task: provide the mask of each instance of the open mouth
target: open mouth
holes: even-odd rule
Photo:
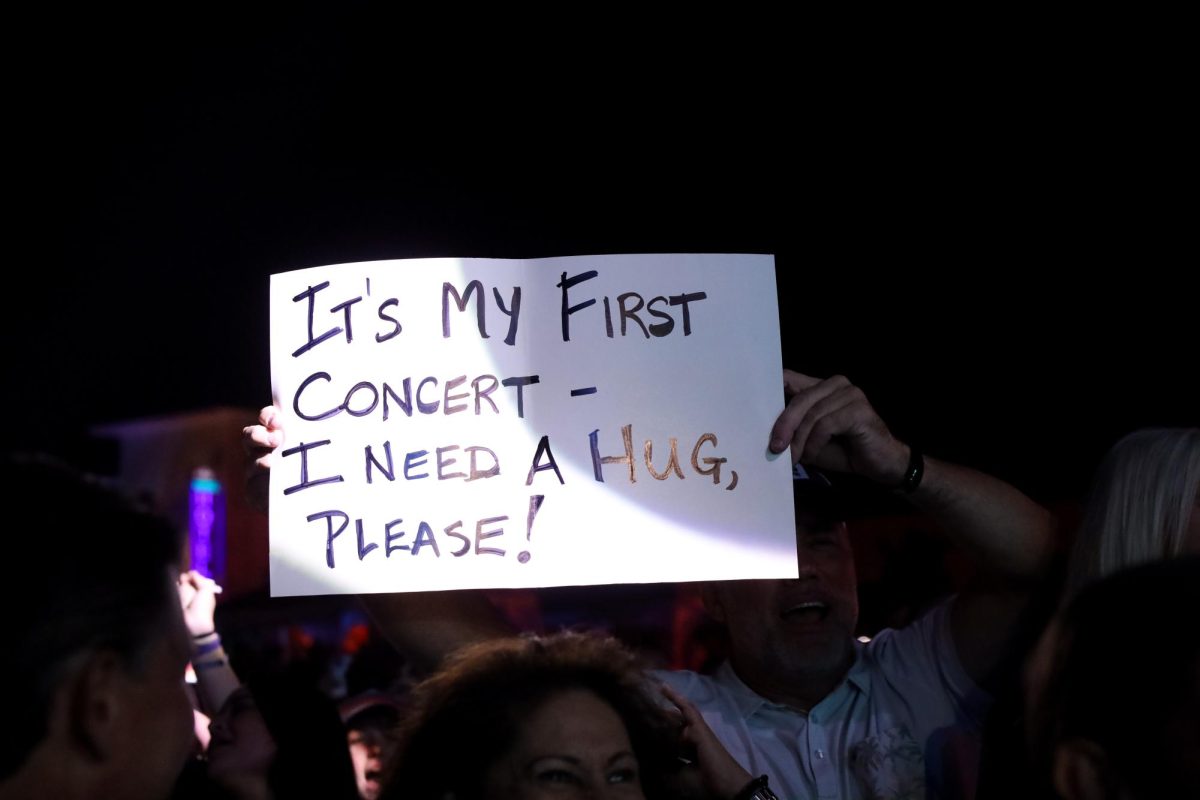
[[[806,601],[795,605],[784,611],[782,615],[783,619],[805,622],[816,623],[824,621],[830,613],[829,605],[820,601]]]

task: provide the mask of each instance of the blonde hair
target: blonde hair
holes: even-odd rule
[[[1200,487],[1200,428],[1142,429],[1127,435],[1111,448],[1099,467],[1074,547],[1068,572],[1067,597],[1072,596],[1089,582],[1123,568],[1180,554],[1185,546],[1185,535]]]

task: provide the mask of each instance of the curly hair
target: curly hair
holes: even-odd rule
[[[581,689],[592,692],[612,707],[624,724],[641,769],[643,790],[648,799],[662,794],[657,776],[673,764],[668,718],[645,691],[644,674],[635,656],[615,639],[594,634],[565,632],[546,637],[528,636],[493,640],[464,648],[451,656],[441,670],[413,689],[414,710],[398,731],[399,743],[383,795],[384,799],[441,800],[449,796],[462,800],[484,797],[484,778],[489,767],[505,755],[518,738],[524,720],[551,697],[563,691]]]

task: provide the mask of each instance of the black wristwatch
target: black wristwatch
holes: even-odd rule
[[[764,774],[752,780],[735,795],[731,800],[780,800],[771,790],[768,786],[768,776]]]

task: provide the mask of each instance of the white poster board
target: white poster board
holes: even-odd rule
[[[271,475],[270,563],[272,595],[288,595],[796,577],[789,458],[768,453],[769,430],[783,407],[779,326],[772,256],[692,254],[595,256],[525,260],[421,259],[344,264],[276,274],[270,283],[273,400],[281,412],[286,440],[275,454]]]

